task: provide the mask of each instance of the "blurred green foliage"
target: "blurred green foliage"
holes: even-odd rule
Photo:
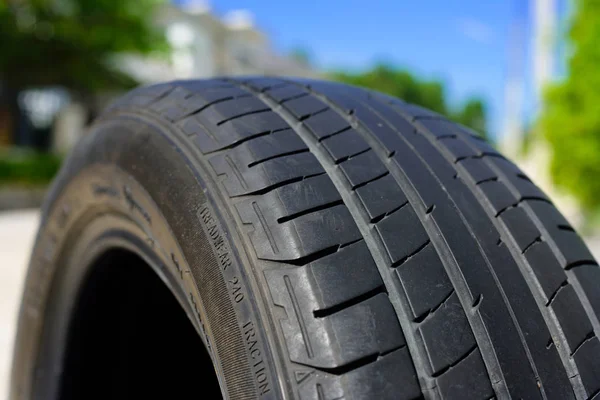
[[[486,130],[486,108],[484,103],[481,99],[475,98],[470,99],[463,105],[457,109],[451,108],[447,103],[444,85],[438,81],[421,80],[407,71],[381,64],[368,71],[361,73],[334,72],[331,76],[334,80],[379,91],[402,99],[408,102],[422,106],[447,116],[455,121],[467,126],[485,136]]]
[[[29,87],[52,85],[58,85],[80,92],[132,87],[136,83],[131,78],[119,71],[111,61],[111,57],[120,54],[147,54],[168,49],[163,33],[154,28],[153,19],[157,7],[163,0],[0,0],[0,81],[13,92]]]
[[[592,211],[600,208],[600,2],[596,0],[576,0],[576,10],[569,34],[569,40],[572,47],[572,55],[568,65],[568,76],[561,82],[549,87],[546,93],[544,110],[540,120],[541,131],[549,143],[553,151],[551,165],[552,177],[556,184],[574,194],[586,211]]]
[[[53,178],[60,168],[61,161],[60,157],[52,154],[29,151],[17,151],[13,150],[0,153],[0,185],[10,184],[23,185],[39,185],[46,184]]]

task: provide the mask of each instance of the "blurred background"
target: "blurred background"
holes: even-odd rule
[[[478,131],[515,162],[553,198],[559,208],[584,235],[595,256],[600,258],[600,44],[600,0],[512,0],[498,1],[460,0],[372,0],[285,1],[253,0],[0,0],[0,399],[4,394],[13,329],[23,275],[38,216],[36,209],[60,164],[91,122],[111,100],[137,85],[175,79],[200,78],[222,75],[287,75],[330,79],[373,88],[434,110]]]

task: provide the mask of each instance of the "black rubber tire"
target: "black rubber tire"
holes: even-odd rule
[[[372,91],[327,82],[271,78],[225,78],[205,81],[179,81],[135,90],[106,110],[63,169],[46,204],[42,226],[30,268],[22,312],[13,379],[13,398],[22,399],[36,362],[29,349],[39,345],[35,338],[50,283],[63,238],[84,226],[85,204],[123,210],[148,236],[155,249],[166,250],[166,280],[182,288],[182,302],[196,310],[228,399],[508,399],[591,399],[600,392],[600,268],[580,238],[543,193],[522,172],[476,134],[429,111]]]

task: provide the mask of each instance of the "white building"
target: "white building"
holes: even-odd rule
[[[156,24],[164,30],[172,50],[169,58],[147,58],[136,56],[124,56],[113,60],[121,69],[143,84],[148,84],[178,79],[190,79],[229,75],[258,75],[312,77],[319,76],[310,67],[291,58],[276,53],[272,48],[266,35],[255,27],[250,13],[242,10],[229,13],[221,19],[212,14],[209,8],[195,1],[196,7],[180,7],[169,4],[161,7],[156,16]],[[62,109],[55,122],[53,134],[53,149],[60,153],[65,153],[74,145],[87,120],[85,107],[72,103]],[[98,103],[104,104],[110,101],[115,95],[98,95]]]

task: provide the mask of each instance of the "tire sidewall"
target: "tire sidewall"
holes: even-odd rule
[[[57,309],[52,304],[61,304],[68,314],[73,305],[59,300],[57,288],[72,285],[67,292],[76,293],[89,265],[81,259],[86,251],[73,251],[85,237],[86,228],[93,221],[104,217],[103,227],[93,233],[97,236],[116,228],[106,217],[129,222],[135,228],[130,230],[145,246],[157,272],[170,288],[195,324],[213,360],[226,398],[280,398],[273,355],[268,340],[269,333],[261,309],[259,292],[248,269],[249,262],[241,245],[235,245],[236,233],[228,229],[227,214],[213,197],[214,182],[208,182],[199,161],[187,154],[176,133],[140,115],[121,115],[106,118],[95,125],[78,146],[61,171],[44,206],[41,225],[30,263],[19,320],[19,335],[15,347],[11,399],[36,398],[36,394],[48,393],[60,374],[62,355],[47,350],[64,340],[68,324],[63,321],[51,336],[55,343],[47,339],[46,329],[54,323]]]

